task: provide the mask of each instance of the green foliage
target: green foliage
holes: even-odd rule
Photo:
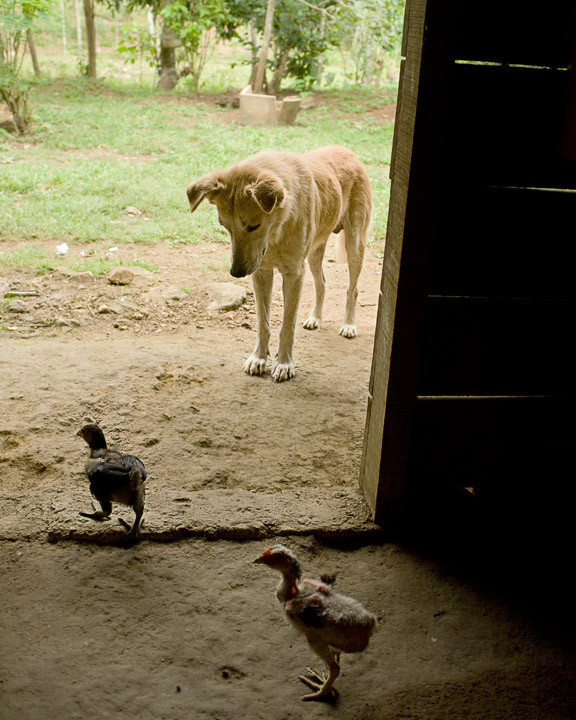
[[[147,28],[132,22],[124,25],[122,32],[122,36],[117,49],[118,54],[125,54],[127,63],[135,64],[138,59],[141,67],[145,60],[150,67],[159,67],[159,62],[158,49],[155,39]]]
[[[180,74],[188,74],[192,75],[194,92],[198,93],[201,75],[210,53],[213,49],[216,35],[223,36],[227,35],[230,17],[225,0],[206,0],[196,3],[185,0],[173,0],[175,1],[165,6],[160,13],[164,23],[175,32],[180,43],[184,69]]]
[[[49,0],[0,0],[0,95],[12,113],[15,124],[20,133],[26,132],[29,124],[29,110],[28,106],[29,84],[21,80],[20,75],[28,33],[35,18],[47,9]]]
[[[273,33],[273,58],[269,63],[274,76],[271,91],[278,92],[282,77],[293,78],[297,89],[310,90],[317,80],[323,54],[328,50],[345,44],[352,49],[356,66],[355,81],[362,83],[370,81],[370,75],[379,65],[384,53],[395,51],[400,41],[402,29],[405,0],[349,0],[343,3],[333,0],[315,0],[311,3],[300,0],[281,0],[277,4],[274,16]],[[239,25],[252,22],[261,34],[264,27],[266,3],[255,0],[227,0],[231,15]],[[257,55],[257,48],[253,48],[253,58]],[[246,39],[246,45],[251,46],[251,39]]]
[[[351,0],[348,9],[353,15],[355,29],[350,47],[351,53],[355,64],[354,81],[360,84],[376,84],[383,69],[384,58],[386,54],[396,52],[400,42],[403,24],[404,8],[404,0]]]

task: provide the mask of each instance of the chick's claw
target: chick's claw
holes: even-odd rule
[[[335,702],[338,697],[339,693],[337,689],[333,687],[323,690],[329,679],[321,675],[311,668],[306,668],[308,675],[302,675],[298,676],[302,682],[316,692],[302,696],[302,701],[322,701],[331,703]]]
[[[91,513],[79,512],[79,515],[89,518],[94,520],[101,521],[109,520],[110,518],[109,514],[105,513],[102,511],[98,511]]]

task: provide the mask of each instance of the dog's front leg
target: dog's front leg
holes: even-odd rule
[[[273,268],[265,269],[259,268],[252,276],[256,305],[258,327],[256,344],[254,350],[244,364],[244,371],[251,375],[260,375],[264,373],[269,353],[270,331],[270,311],[271,305],[274,273]]]
[[[292,356],[296,323],[302,289],[304,267],[298,271],[283,272],[283,290],[284,308],[282,325],[279,337],[279,347],[276,362],[272,370],[272,376],[275,381],[280,382],[292,378],[295,374],[295,370]]]

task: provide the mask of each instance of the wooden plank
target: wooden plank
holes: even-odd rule
[[[389,382],[392,359],[392,338],[396,328],[397,302],[409,191],[410,174],[425,24],[426,0],[410,0],[406,7],[403,47],[406,56],[402,66],[399,90],[399,101],[395,126],[391,196],[379,308],[374,345],[369,399],[359,483],[376,519],[384,524],[398,513],[398,505],[402,499],[408,453],[408,426],[396,425],[397,439],[404,435],[404,441],[394,444],[394,452],[387,455],[388,473],[385,483],[381,481],[381,471],[385,417],[400,400],[389,394]],[[394,428],[393,421],[387,427]]]
[[[428,292],[432,295],[466,295],[490,297],[565,298],[572,293],[571,249],[574,238],[574,219],[576,215],[576,193],[535,189],[462,186],[453,183],[438,211],[437,226],[438,230],[429,254]]]
[[[421,358],[418,395],[528,395],[561,394],[569,382],[570,370],[568,359],[571,314],[567,302],[558,301],[431,297],[428,301]]]
[[[432,0],[429,3],[427,22],[428,29],[427,40],[437,43],[455,59],[500,63],[567,68],[569,63],[569,50],[574,31],[574,0],[549,0],[545,8],[535,3],[529,4],[522,0]]]
[[[504,397],[463,399],[451,398],[419,399],[417,403],[409,473],[411,486],[440,487],[450,485],[462,486],[487,485],[501,483],[522,485],[531,482],[560,482],[565,479],[563,474],[559,477],[555,476],[565,465],[571,443],[568,433],[568,414],[570,406],[566,398],[559,397],[525,398]]]

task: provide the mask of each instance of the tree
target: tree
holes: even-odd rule
[[[269,2],[265,8],[264,0],[228,0],[232,17],[241,18],[244,25],[250,23],[260,34],[262,38],[259,48],[253,48],[253,53],[258,56],[258,69],[263,77],[260,85],[260,77],[253,84],[255,90],[259,91],[261,86],[271,93],[277,93],[280,89],[282,80],[288,75],[294,78],[301,87],[310,87],[314,82],[322,53],[329,47],[338,43],[339,34],[334,32],[338,24],[338,13],[333,10],[339,6],[338,0],[277,0],[276,4]],[[268,59],[267,43],[268,39],[268,30],[272,17],[270,47],[272,51],[272,58]],[[269,81],[264,72],[265,65],[273,73]],[[251,37],[245,44],[253,47],[254,41]],[[273,12],[269,11],[272,4]]]
[[[14,123],[18,131],[23,134],[27,131],[30,120],[28,101],[30,86],[21,79],[21,69],[29,32],[36,17],[47,9],[48,0],[0,0],[0,96],[8,107],[12,114]]]
[[[154,5],[148,0],[130,0],[128,8],[144,5],[149,8],[155,35],[160,39],[155,53],[149,55],[157,64],[159,89],[170,90],[174,88],[179,78],[189,74],[193,79],[194,92],[198,93],[202,73],[217,36],[227,38],[233,34],[235,25],[232,20],[225,0],[154,0]],[[133,62],[133,53],[137,51],[140,45],[123,42],[119,52],[131,51],[129,60]],[[132,28],[132,36],[139,34]]]
[[[214,46],[216,36],[226,36],[228,29],[229,14],[225,0],[203,0],[196,2],[188,0],[175,0],[162,10],[163,27],[173,32],[180,48],[179,53],[182,59],[182,70],[180,74],[192,75],[193,81],[194,93],[198,94],[201,75],[209,55]]]
[[[355,26],[352,43],[350,49],[355,65],[354,80],[360,84],[377,84],[383,68],[383,54],[396,51],[401,37],[404,11],[404,0],[351,0],[350,7],[354,17]]]

